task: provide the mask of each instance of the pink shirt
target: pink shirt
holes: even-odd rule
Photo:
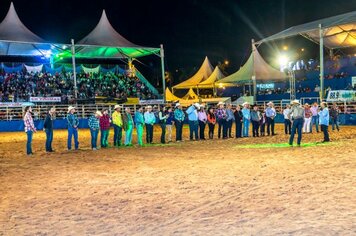
[[[317,116],[318,114],[318,106],[313,106],[310,108],[312,115],[313,116]]]
[[[203,121],[201,122],[206,122],[207,120],[207,115],[205,111],[201,112],[198,112],[198,120]]]

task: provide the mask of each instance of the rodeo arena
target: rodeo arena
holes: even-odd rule
[[[90,33],[80,40],[65,44],[46,41],[25,26],[12,4],[0,24],[0,56],[3,60],[0,71],[0,235],[356,235],[356,54],[339,53],[345,48],[351,49],[356,47],[356,11],[317,20],[288,28],[266,38],[252,39],[248,45],[249,55],[238,70],[231,74],[224,73],[219,65],[212,65],[208,57],[202,58],[194,74],[179,83],[168,87],[164,45],[156,47],[139,46],[124,38],[109,22],[110,16],[104,10],[98,23]],[[319,58],[290,60],[283,55],[279,58],[280,68],[270,65],[258,50],[261,45],[287,38],[302,36],[319,45]],[[159,86],[154,85],[135,65],[136,61],[146,57],[159,63]],[[42,58],[43,63],[21,61],[21,58]],[[19,63],[4,59],[18,57]],[[95,64],[86,62],[95,58]]]

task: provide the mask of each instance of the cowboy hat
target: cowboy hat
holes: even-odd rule
[[[250,105],[249,102],[244,102],[242,105],[242,106],[249,105]]]
[[[194,105],[196,108],[200,108],[200,104],[199,103],[195,103]]]
[[[68,113],[72,110],[76,108],[73,106],[69,106],[68,109]]]
[[[216,105],[220,106],[221,105],[226,105],[222,102],[220,102]]]
[[[175,107],[178,107],[182,105],[180,103],[176,103]]]
[[[146,109],[152,109],[152,107],[153,106],[150,105],[146,106]]]
[[[296,99],[291,102],[292,106],[294,104],[300,104],[299,100],[297,99]]]
[[[114,111],[115,110],[119,108],[123,108],[122,107],[121,105],[115,105],[114,107]]]
[[[303,104],[306,106],[309,106],[309,104],[307,103]]]
[[[101,117],[102,115],[103,114],[99,111],[96,111],[95,114],[96,115]]]
[[[275,104],[271,101],[270,101],[266,104],[269,105],[273,105]]]

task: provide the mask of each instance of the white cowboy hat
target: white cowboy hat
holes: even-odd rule
[[[200,104],[199,103],[195,103],[194,105],[196,108],[200,108]]]
[[[244,102],[242,105],[242,106],[249,105],[249,102]]]
[[[291,102],[292,106],[294,104],[300,104],[299,100],[296,99]]]
[[[69,106],[68,109],[68,113],[72,110],[76,108],[73,106]]]
[[[103,114],[99,111],[97,111],[96,110],[95,115],[97,115],[101,117],[102,115]]]
[[[178,107],[182,105],[180,103],[176,103],[175,107]]]
[[[119,108],[123,108],[122,107],[121,105],[115,105],[114,107],[114,111],[115,110]]]
[[[220,102],[216,105],[220,106],[221,105],[226,105],[222,102]]]
[[[266,104],[268,105],[272,105],[275,104],[271,101],[270,101]]]
[[[152,109],[152,107],[153,106],[149,105],[145,108],[150,109]]]

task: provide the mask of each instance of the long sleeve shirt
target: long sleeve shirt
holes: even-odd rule
[[[207,115],[205,111],[203,110],[201,111],[199,111],[198,114],[198,120],[205,123],[207,122]]]
[[[216,116],[217,120],[226,119],[227,117],[226,110],[224,109],[217,109],[216,112]]]
[[[319,115],[319,123],[320,125],[324,125],[328,126],[329,125],[329,121],[330,117],[328,108],[324,108],[318,113]]]
[[[273,118],[276,116],[276,112],[275,108],[271,107],[267,107],[265,111],[266,117]]]
[[[188,120],[191,121],[197,121],[198,119],[198,113],[196,107],[193,105],[189,107],[186,112],[188,115]]]
[[[110,118],[108,114],[104,115],[103,114],[100,118],[100,129],[103,130],[108,130],[110,127]]]
[[[78,121],[77,115],[69,113],[67,116],[67,119],[68,127],[77,128],[79,124],[79,119]]]
[[[283,115],[285,120],[289,120],[290,119],[290,115],[291,109],[287,108],[283,110]]]
[[[163,124],[166,123],[167,118],[165,113],[162,111],[160,111],[158,115],[159,121],[159,122]]]
[[[123,115],[123,126],[124,130],[128,130],[130,126],[134,125],[133,124],[133,119],[131,114],[126,112]]]
[[[174,118],[176,121],[183,122],[185,118],[185,116],[184,112],[180,109],[176,109],[174,112]]]
[[[144,124],[144,117],[142,113],[138,111],[136,111],[134,117],[134,119],[137,126],[139,124],[142,125]]]
[[[290,115],[293,119],[299,119],[304,117],[304,110],[299,104],[298,106],[294,106],[291,108]]]
[[[24,117],[24,122],[25,132],[31,131],[35,132],[33,131],[36,131],[36,128],[35,128],[32,116],[30,112],[26,112],[25,116]]]
[[[251,116],[250,113],[250,109],[246,108],[244,108],[240,111],[242,111],[243,118],[249,120],[250,120]]]
[[[48,130],[52,130],[53,128],[53,118],[51,114],[49,113],[48,113],[45,119],[44,124],[44,128]]]
[[[95,130],[99,130],[100,127],[99,120],[96,116],[95,118],[95,115],[93,115],[89,118],[88,123],[88,125],[90,129]]]
[[[253,110],[250,112],[251,118],[251,120],[259,122],[257,121],[260,121],[260,112],[258,111]]]
[[[112,115],[112,120],[113,124],[118,126],[121,127],[122,127],[123,123],[122,118],[122,116],[120,112],[114,111]]]
[[[210,113],[212,114],[208,113],[207,117],[208,123],[215,124],[216,122],[216,117],[214,113]]]
[[[227,119],[225,120],[230,121],[230,120],[234,121],[235,119],[232,109],[227,109],[226,111],[227,115]]]
[[[319,110],[318,106],[312,106],[310,109],[312,113],[312,116],[317,116],[318,114],[318,108]]]
[[[149,124],[154,125],[156,120],[156,117],[153,112],[148,112],[148,111],[144,113],[144,116],[145,124]]]
[[[174,113],[172,112],[168,112],[168,117],[166,121],[167,126],[168,125],[172,125],[172,123],[174,119]]]
[[[305,108],[304,111],[304,118],[310,118],[312,115],[311,109],[309,108]]]
[[[243,119],[243,115],[240,109],[238,112],[237,110],[234,112],[235,122],[240,123],[241,123]]]

